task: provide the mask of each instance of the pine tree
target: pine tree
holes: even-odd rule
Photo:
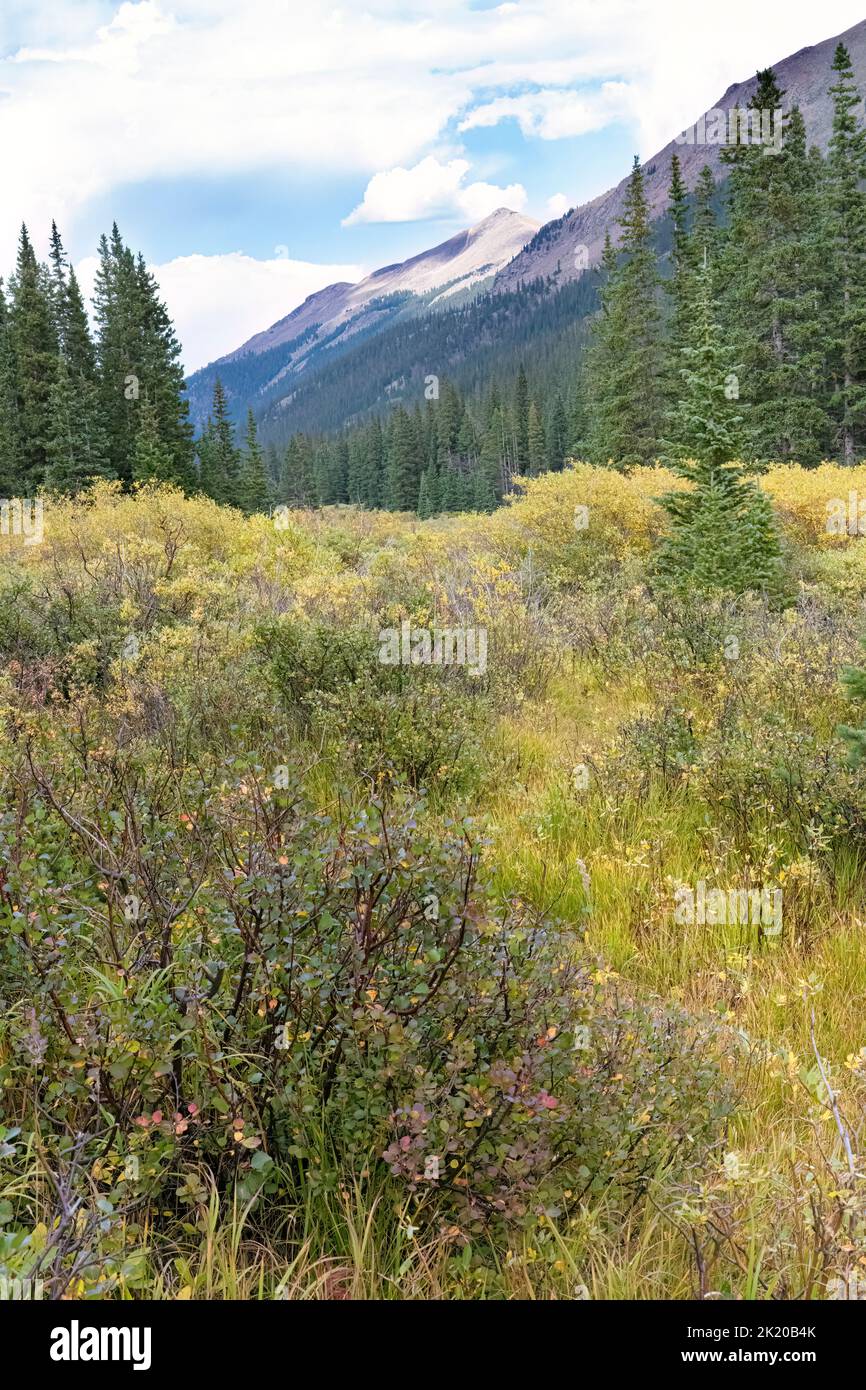
[[[426,470],[421,473],[417,510],[419,518],[422,520],[428,519],[433,513],[428,484],[428,475]]]
[[[814,236],[818,208],[813,165],[807,154],[805,128],[797,107],[781,118],[781,149],[770,149],[760,142],[738,143],[723,150],[721,158],[730,166],[730,223],[720,258],[721,280],[728,287],[723,304],[724,323],[743,368],[742,387],[749,406],[754,455],[757,459],[815,462],[822,454],[827,424],[816,390],[816,294],[821,262]],[[748,107],[756,112],[778,111],[784,96],[771,69],[758,73],[758,85]]]
[[[679,368],[682,351],[687,342],[689,327],[689,307],[692,290],[691,281],[695,267],[694,242],[689,233],[689,209],[687,189],[682,175],[679,157],[674,152],[671,161],[668,214],[672,222],[671,274],[667,287],[671,302],[671,317],[668,338],[668,355],[676,373]],[[673,382],[674,391],[677,383]]]
[[[589,371],[593,395],[593,454],[598,462],[612,461],[618,468],[654,462],[663,421],[664,362],[661,318],[659,304],[660,284],[651,235],[643,172],[635,155],[622,222],[623,232],[619,257],[615,254],[610,239],[606,239],[603,263],[608,279],[601,292],[602,311],[595,323]]]
[[[483,433],[480,456],[480,465],[496,498],[501,498],[506,486],[504,471],[504,436],[505,432],[501,409],[498,404],[494,404],[489,413],[487,425]]]
[[[518,473],[525,474],[529,471],[530,464],[529,449],[529,402],[528,383],[524,367],[521,362],[516,383],[512,412],[514,445],[513,456],[515,468]]]
[[[194,484],[193,461],[193,430],[189,417],[189,408],[181,359],[181,347],[155,280],[139,253],[135,263],[135,276],[140,317],[142,386],[155,407],[161,440],[172,457],[172,481],[190,491]]]
[[[17,413],[17,394],[15,365],[5,293],[0,279],[0,497],[9,498],[22,495],[21,477],[18,464],[18,443],[19,429]]]
[[[154,409],[160,438],[170,459],[171,481],[190,491],[194,485],[193,433],[189,418],[179,343],[155,281],[141,256],[136,257],[124,244],[115,223],[110,238],[101,237],[94,300],[96,322],[99,390],[111,466],[118,478],[130,478],[136,436],[141,425],[139,403],[146,398]]]
[[[111,476],[106,432],[102,421],[96,377],[96,356],[83,299],[75,273],[69,266],[57,224],[52,222],[50,242],[50,276],[54,324],[59,350],[56,378],[52,386],[49,401],[49,431],[46,450],[45,484],[50,490],[74,494],[95,478]]]
[[[701,170],[695,190],[694,215],[691,236],[693,247],[693,263],[697,264],[703,261],[705,256],[712,261],[717,251],[718,233],[718,223],[715,210],[716,186],[712,168],[706,164]]]
[[[827,358],[832,380],[829,407],[841,460],[849,465],[862,456],[866,442],[866,194],[862,188],[866,172],[866,136],[859,118],[860,94],[856,88],[850,56],[843,43],[836,48],[832,67],[837,79],[830,89],[834,107],[833,131],[829,147],[823,205],[825,254],[828,258],[827,301],[824,330]]]
[[[139,425],[134,442],[131,469],[133,482],[143,483],[171,481],[173,465],[172,455],[161,438],[157,412],[153,403],[146,396],[139,406]]]
[[[46,450],[45,486],[52,491],[75,494],[95,478],[111,476],[107,456],[107,440],[102,426],[98,393],[94,382],[74,372],[65,356],[61,356],[49,399],[49,426]]]
[[[10,283],[10,301],[8,319],[8,333],[15,373],[15,462],[19,485],[26,495],[32,495],[44,480],[48,463],[48,442],[51,435],[51,391],[57,376],[59,347],[55,325],[51,288],[48,273],[37,261],[26,227],[21,227],[15,273]]]
[[[497,498],[488,474],[480,464],[472,472],[472,493],[471,510],[489,513],[494,511],[497,505]]]
[[[226,394],[220,379],[216,378],[214,385],[212,413],[199,444],[201,490],[217,502],[227,505],[240,505],[240,455],[235,442],[234,429],[230,416]]]
[[[557,392],[553,400],[548,420],[546,433],[547,445],[547,466],[550,471],[561,471],[568,453],[568,420],[564,402],[561,392]]]
[[[388,484],[387,499],[389,509],[401,511],[414,511],[417,505],[423,459],[423,450],[415,422],[402,406],[397,408],[392,418],[388,451]]]
[[[136,325],[138,310],[134,263],[131,253],[124,247],[116,223],[113,228],[111,242],[103,235],[99,243],[99,262],[95,283],[94,305],[96,322],[100,411],[107,438],[109,463],[114,476],[126,480],[131,477],[131,463],[138,423],[138,405],[141,394],[140,347]]]
[[[668,438],[665,442],[666,461],[678,462],[688,459],[700,459],[713,469],[743,456],[745,439],[744,418],[738,409],[736,393],[732,392],[731,383],[737,381],[739,368],[733,361],[732,350],[724,343],[717,313],[713,289],[714,273],[707,256],[689,279],[687,296],[684,301],[684,317],[688,325],[686,341],[680,350],[680,382],[676,405],[669,417]]]
[[[685,362],[681,395],[672,420],[671,466],[692,488],[675,491],[659,499],[671,519],[671,529],[659,547],[656,570],[664,582],[698,591],[758,589],[778,598],[781,590],[780,550],[769,503],[764,495],[744,477],[741,463],[737,463],[744,421],[729,398],[726,385],[730,366],[730,350],[724,344],[714,312],[711,266],[707,257],[696,273],[689,340],[682,353]]]
[[[530,476],[537,476],[544,471],[546,459],[546,444],[543,425],[537,403],[533,400],[529,406],[527,431],[529,472]]]
[[[268,472],[263,451],[258,441],[257,425],[251,408],[247,415],[247,424],[244,453],[241,465],[240,496],[243,507],[248,513],[266,513],[270,507],[271,493]]]

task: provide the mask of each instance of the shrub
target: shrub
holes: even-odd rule
[[[62,1171],[76,1152],[77,1197],[115,1214],[147,1201],[171,1209],[199,1188],[202,1163],[222,1188],[240,1180],[247,1198],[278,1190],[282,1164],[313,1190],[353,1173],[359,1182],[384,1169],[418,1196],[428,1218],[458,1219],[467,1230],[562,1209],[585,1192],[608,1187],[632,1198],[662,1165],[688,1169],[711,1144],[731,1102],[720,1073],[718,1039],[673,1008],[632,1003],[614,979],[579,957],[576,939],[562,924],[493,899],[478,870],[484,846],[470,822],[423,829],[424,806],[374,801],[353,818],[333,822],[314,813],[296,790],[270,788],[256,768],[240,764],[222,776],[165,778],[155,794],[117,763],[99,791],[94,779],[63,801],[34,762],[34,781],[3,823],[0,969],[10,1000],[0,1073],[8,1110],[26,1145],[37,1142],[48,1170]],[[10,1219],[13,1233],[27,1206],[23,1194]]]

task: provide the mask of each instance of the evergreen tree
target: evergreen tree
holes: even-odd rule
[[[558,471],[562,469],[568,453],[568,420],[564,402],[561,392],[557,392],[554,398],[548,419],[546,434],[547,446],[547,468],[552,471]]]
[[[18,462],[18,448],[19,426],[17,414],[17,393],[15,363],[5,294],[2,281],[0,279],[0,497],[9,498],[22,495],[21,478]]]
[[[155,412],[159,434],[170,460],[171,480],[188,490],[194,486],[192,426],[189,421],[179,344],[154,279],[141,256],[137,258],[124,244],[115,223],[110,239],[101,237],[94,300],[96,321],[99,391],[111,467],[119,478],[130,478],[136,436],[141,424],[140,401],[147,398]]]
[[[537,404],[534,400],[529,405],[527,434],[528,442],[528,450],[529,472],[531,476],[537,476],[544,471],[546,459],[546,444],[543,426]]]
[[[677,403],[669,419],[669,437],[666,443],[668,461],[701,460],[713,469],[743,456],[745,434],[743,417],[731,392],[731,381],[738,378],[730,347],[724,343],[717,315],[713,286],[714,274],[707,256],[689,279],[687,296],[684,301],[684,317],[688,325],[686,341],[680,351],[680,384]]]
[[[423,450],[415,422],[402,406],[397,408],[392,418],[388,451],[388,484],[387,497],[389,509],[401,511],[414,511],[417,505],[423,459]],[[445,436],[440,434],[440,447]]]
[[[521,363],[517,379],[512,410],[514,447],[513,458],[516,472],[526,474],[530,467],[529,444],[529,402],[528,383],[524,367]]]
[[[721,157],[730,167],[730,222],[721,256],[721,281],[727,288],[723,307],[725,326],[742,366],[742,389],[749,404],[754,456],[762,460],[789,459],[816,463],[824,447],[827,423],[816,390],[816,293],[820,259],[813,234],[818,212],[813,163],[808,160],[804,124],[797,108],[781,118],[781,149],[776,150],[754,140],[725,148]],[[784,96],[771,69],[758,73],[758,84],[748,108],[759,112],[778,111]]]
[[[46,464],[44,483],[49,490],[74,494],[95,478],[111,476],[107,456],[107,440],[102,426],[98,393],[94,382],[75,372],[65,356],[60,356],[49,399],[49,429],[46,444]]]
[[[32,495],[44,480],[48,462],[48,445],[51,434],[51,392],[57,376],[59,347],[56,330],[51,288],[48,273],[37,261],[26,227],[21,227],[15,273],[10,283],[10,301],[8,319],[8,334],[15,374],[15,465],[19,486],[26,495]]]
[[[691,282],[695,266],[694,242],[689,233],[688,196],[678,155],[674,153],[671,159],[671,170],[668,212],[672,226],[672,238],[671,257],[672,271],[667,287],[671,302],[671,314],[668,341],[668,354],[676,373],[679,369],[682,351],[687,342],[689,327],[689,308],[692,291]]]
[[[611,460],[619,468],[654,462],[663,420],[664,357],[659,299],[660,284],[651,235],[643,172],[635,155],[622,222],[623,233],[619,257],[607,237],[603,263],[608,279],[601,293],[602,311],[595,324],[589,372],[593,395],[593,454],[599,462]]]
[[[217,377],[214,386],[212,414],[199,444],[201,490],[217,502],[229,505],[240,505],[240,455],[235,442],[234,429],[229,412],[227,398],[221,382]]]
[[[497,498],[489,476],[485,469],[479,465],[472,473],[472,499],[471,504],[472,510],[488,513],[494,511],[497,505]]]
[[[657,561],[658,575],[667,583],[701,591],[721,590],[739,592],[754,588],[778,597],[781,589],[780,551],[768,499],[746,478],[737,460],[744,425],[726,390],[730,357],[714,314],[711,269],[708,257],[696,273],[689,341],[684,349],[683,388],[673,419],[672,467],[692,488],[669,493],[659,500],[671,519],[671,529],[660,546]]]
[[[240,495],[244,509],[251,513],[267,513],[271,499],[271,488],[264,454],[258,441],[256,422],[252,410],[248,410],[244,453],[241,466]]]
[[[701,170],[695,190],[694,214],[691,238],[693,246],[692,260],[695,264],[702,262],[705,256],[712,260],[717,251],[718,233],[718,223],[715,209],[716,185],[711,166],[705,165]]]
[[[428,483],[428,474],[426,470],[421,473],[417,510],[419,518],[422,520],[428,519],[433,513]]]
[[[146,397],[140,403],[139,422],[134,444],[131,471],[133,481],[141,483],[172,481],[173,463],[172,455],[161,438],[158,414],[153,403]]]
[[[866,173],[866,137],[859,117],[860,95],[856,88],[850,56],[843,43],[836,48],[832,67],[837,79],[830,89],[834,107],[833,130],[829,148],[823,204],[824,218],[824,250],[828,260],[826,317],[823,326],[827,357],[831,378],[829,408],[841,460],[849,466],[862,456],[866,442],[866,195],[862,186]]]

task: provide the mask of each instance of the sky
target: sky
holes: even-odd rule
[[[178,330],[189,371],[220,356],[284,315],[315,290],[416,254],[504,205],[542,222],[604,191],[626,174],[635,153],[645,160],[720,98],[730,85],[806,46],[843,31],[863,19],[862,0],[767,0],[506,0],[378,0],[347,4],[315,0],[0,0],[0,274],[9,275],[22,219],[43,255],[53,217],[85,285],[91,285],[98,237],[116,220],[124,238],[152,266]]]

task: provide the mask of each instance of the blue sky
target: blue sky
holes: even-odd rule
[[[0,0],[0,145],[4,152],[4,196],[0,216],[0,272],[9,271],[22,217],[42,248],[54,215],[85,283],[92,277],[96,239],[116,218],[126,239],[152,262],[179,329],[189,370],[229,350],[321,287],[416,253],[505,204],[540,222],[599,193],[626,174],[634,152],[646,158],[754,69],[849,27],[862,18],[857,0],[790,0],[760,7],[747,0],[697,7],[689,0],[417,0],[343,4],[320,0],[26,0]]]

